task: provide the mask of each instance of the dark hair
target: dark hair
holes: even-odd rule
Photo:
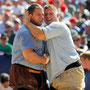
[[[6,73],[2,73],[0,76],[0,81],[2,84],[9,81],[9,75]]]
[[[4,34],[1,34],[1,39],[3,37],[7,38],[8,37],[6,33],[2,33]]]
[[[42,9],[41,5],[37,4],[33,4],[26,10],[30,13],[28,14],[33,14],[33,12],[34,12],[36,8],[41,8]]]

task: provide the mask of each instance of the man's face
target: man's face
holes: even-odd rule
[[[3,84],[4,88],[8,88],[9,84],[9,82],[6,82]]]
[[[85,69],[89,69],[90,65],[90,61],[87,57],[86,59],[82,58],[81,59],[83,68]]]
[[[44,16],[43,9],[39,8],[36,8],[34,12],[32,13],[34,14],[30,14],[30,21],[34,24],[39,26],[43,24],[42,23]]]
[[[53,8],[49,7],[49,8],[44,10],[44,19],[46,24],[48,25],[53,22],[56,21],[57,21],[57,14],[54,12]]]

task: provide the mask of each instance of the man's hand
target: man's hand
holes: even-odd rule
[[[23,23],[24,24],[27,26],[30,22],[29,12],[26,10],[25,11]]]
[[[44,54],[44,56],[43,56],[46,60],[47,61],[43,64],[48,64],[50,62],[50,58],[49,58],[48,54]]]

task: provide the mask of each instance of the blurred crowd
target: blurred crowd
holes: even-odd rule
[[[12,47],[14,38],[16,33],[19,29],[20,27],[23,23],[24,16],[25,10],[26,9],[31,5],[34,3],[38,3],[39,4],[43,7],[47,4],[51,4],[55,5],[58,11],[58,17],[59,21],[64,23],[69,27],[73,41],[75,45],[77,52],[80,54],[90,50],[90,0],[0,0],[0,55],[5,55],[11,57],[12,53]],[[44,21],[43,24],[44,25],[45,25]]]
[[[38,3],[38,4],[42,5],[42,7],[47,4],[51,4],[55,5],[58,11],[58,18],[60,21],[61,22],[65,23],[70,29],[70,30],[72,37],[73,40],[77,51],[78,51],[79,55],[82,52],[89,50],[90,50],[90,0],[0,0],[0,37],[1,35],[0,42],[0,51],[2,51],[7,54],[6,52],[8,51],[9,56],[11,52],[10,49],[11,48],[12,48],[14,38],[16,33],[20,27],[23,23],[23,19],[25,11],[25,9],[27,9],[30,5],[34,3]],[[0,52],[1,54],[3,53],[1,52]],[[4,47],[6,46],[7,48]],[[2,35],[3,34],[5,35]],[[9,39],[6,39],[7,38]],[[5,50],[6,49],[8,50]]]

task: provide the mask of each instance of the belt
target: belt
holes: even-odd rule
[[[39,74],[43,71],[32,70],[34,69],[28,69],[29,72]]]
[[[76,62],[72,63],[65,68],[65,71],[69,69],[81,66],[81,62],[79,60],[77,61]]]
[[[15,64],[13,65],[18,65],[24,68],[27,68],[27,71],[33,73],[39,74],[43,71],[41,70],[36,70],[32,68],[19,64]]]

